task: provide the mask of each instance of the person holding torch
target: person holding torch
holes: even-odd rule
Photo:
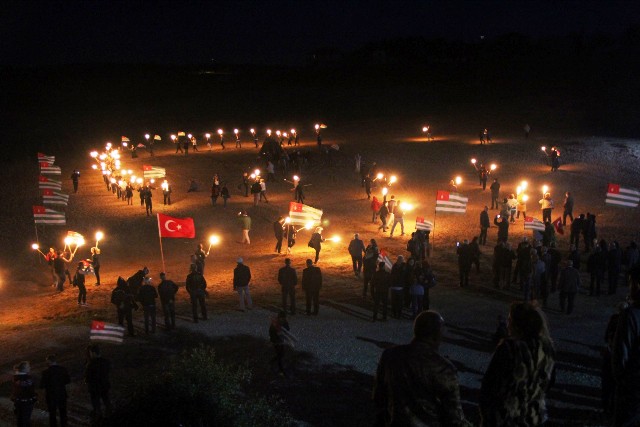
[[[319,259],[319,254],[321,250],[321,243],[325,241],[325,240],[322,236],[323,227],[316,227],[315,231],[312,235],[308,243],[308,247],[314,248],[315,252],[315,259],[314,264],[318,264],[317,263]]]

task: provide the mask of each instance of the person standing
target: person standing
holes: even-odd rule
[[[100,256],[101,252],[99,248],[97,247],[92,247],[91,250],[91,264],[93,268],[96,279],[96,286],[100,286]]]
[[[589,296],[600,296],[601,286],[604,281],[604,274],[606,269],[607,255],[603,253],[600,246],[596,246],[588,257],[587,262],[587,268],[590,275],[590,287]]]
[[[253,205],[256,206],[258,205],[261,192],[261,187],[260,183],[258,179],[257,179],[251,184],[251,188],[250,191],[253,196]]]
[[[306,267],[303,271],[301,284],[302,288],[305,293],[306,305],[306,315],[318,315],[319,309],[319,293],[322,287],[322,274],[320,268],[313,265],[312,259],[306,259]]]
[[[551,197],[550,193],[547,192],[539,202],[541,206],[542,212],[542,222],[552,222],[551,216],[554,206]]]
[[[242,239],[241,244],[250,244],[250,239],[249,234],[251,227],[251,218],[248,214],[246,210],[243,210],[238,216],[238,221],[240,224],[242,232]]]
[[[207,320],[207,310],[205,302],[206,289],[207,285],[206,281],[195,265],[192,265],[186,279],[186,289],[189,294],[192,308],[192,312],[194,323],[198,323],[198,312],[197,314],[198,305],[200,306],[201,314],[203,320]]]
[[[57,358],[55,354],[51,354],[46,357],[46,361],[49,366],[42,372],[40,388],[45,390],[45,398],[49,415],[49,425],[53,427],[57,426],[57,414],[59,411],[61,427],[67,427],[67,392],[66,387],[70,382],[70,377],[67,369],[57,364]]]
[[[382,354],[377,368],[373,390],[373,397],[376,414],[376,425],[395,426],[423,425],[428,426],[450,426],[455,427],[472,425],[465,420],[460,399],[460,393],[456,369],[453,364],[439,353],[439,347],[442,341],[443,318],[436,311],[424,311],[417,316],[414,322],[414,337],[411,343],[386,349]]]
[[[76,169],[75,168],[70,177],[72,181],[74,190],[74,194],[78,192],[78,188],[80,173],[80,171]]]
[[[401,230],[401,236],[405,235],[404,230],[403,216],[404,214],[401,204],[402,201],[398,200],[394,207],[393,212],[393,224],[390,233],[390,237],[393,237],[393,233],[397,224],[400,224]]]
[[[138,307],[133,297],[130,293],[127,283],[122,277],[118,277],[116,288],[112,291],[111,298],[111,303],[115,305],[117,309],[118,323],[120,326],[124,326],[124,320],[126,317],[128,330],[130,336],[134,336],[134,330],[132,320],[132,310],[138,310]]]
[[[193,137],[192,135],[191,139],[191,143],[192,149],[195,153],[196,152],[198,151],[197,146],[197,140],[194,135]]]
[[[369,199],[370,201],[371,197],[372,180],[370,176],[371,175],[366,175],[363,181],[365,190],[367,197],[368,201]]]
[[[371,281],[371,287],[374,301],[373,316],[372,321],[376,322],[379,308],[380,306],[382,310],[382,320],[387,321],[387,313],[389,297],[389,290],[391,286],[391,274],[385,270],[385,262],[379,262],[377,271],[374,272]]]
[[[490,222],[488,212],[488,207],[485,205],[483,210],[480,214],[480,229],[481,229],[479,237],[479,243],[486,246],[487,235],[487,231],[490,226]]]
[[[494,223],[498,228],[498,241],[506,242],[508,241],[509,223],[507,218],[498,214],[494,219]]]
[[[197,267],[199,272],[204,276],[205,266],[206,257],[210,254],[209,253],[204,251],[202,243],[199,243],[195,253],[195,263]]]
[[[73,280],[73,286],[76,286],[78,289],[78,293],[77,304],[79,305],[86,306],[86,295],[87,295],[85,283],[84,263],[82,261],[78,263],[76,271]]]
[[[284,222],[285,222],[284,218],[280,216],[273,224],[274,234],[276,241],[275,252],[281,253],[282,243],[284,236]]]
[[[110,387],[110,380],[111,364],[109,360],[101,356],[100,347],[96,344],[88,345],[88,359],[85,370],[85,381],[88,386],[92,407],[93,409],[91,414],[94,422],[99,422],[102,417],[101,403],[104,403],[106,409],[107,415],[111,412],[111,403],[109,395]]]
[[[125,188],[125,198],[127,202],[127,205],[131,205],[133,204],[132,200],[133,196],[133,187],[130,182],[129,182]]]
[[[382,204],[378,199],[376,196],[373,196],[370,206],[372,211],[372,223],[375,223],[378,216],[379,211],[382,206]]]
[[[321,243],[325,241],[325,240],[322,236],[323,227],[316,227],[316,228],[310,239],[307,245],[315,250],[315,259],[314,264],[318,264],[317,263],[319,259],[319,255],[321,250]]]
[[[150,277],[146,277],[138,293],[137,297],[143,308],[145,330],[145,334],[149,334],[149,322],[151,322],[151,333],[155,333],[156,329],[156,299],[158,296],[156,289],[152,286]]]
[[[264,179],[260,179],[259,186],[260,184],[260,202],[264,197],[265,202],[268,203],[269,203],[266,193],[267,189],[266,187],[266,183]]]
[[[490,187],[491,193],[491,209],[499,209],[500,207],[499,198],[500,186],[501,186],[497,178],[496,177]]]
[[[382,229],[383,233],[387,231],[387,222],[389,214],[390,213],[388,207],[388,202],[384,201],[380,209],[378,214],[381,222],[381,224],[378,228],[378,230]]]
[[[638,284],[637,277],[633,277],[630,285],[629,306],[620,313],[612,347],[612,361],[611,365],[616,388],[615,397],[614,426],[637,426],[640,422],[640,357],[637,352],[640,347],[640,331],[638,327],[640,323],[640,289]]]
[[[367,297],[367,290],[369,286],[371,280],[376,270],[379,255],[379,251],[376,240],[371,238],[370,243],[366,248],[363,263],[363,281],[363,297]],[[374,288],[372,283],[369,288],[369,292],[372,298],[374,297]]]
[[[569,260],[567,263],[567,267],[562,270],[560,274],[559,285],[560,297],[560,308],[562,312],[565,312],[565,301],[569,300],[566,309],[566,314],[571,314],[573,310],[574,306],[575,297],[581,285],[581,281],[579,271],[573,267],[573,262]]]
[[[166,274],[161,271],[160,276],[161,281],[158,287],[158,292],[164,317],[165,326],[167,330],[175,328],[175,296],[178,291],[178,286],[172,281],[166,279]]]
[[[34,381],[30,375],[30,363],[26,360],[14,366],[14,374],[12,382],[12,388],[11,399],[14,404],[14,413],[16,416],[16,425],[19,427],[27,427],[31,425],[31,417],[35,403],[37,400]]]
[[[267,173],[267,181],[271,182],[275,182],[275,166],[271,160],[267,160],[267,167],[266,165]]]
[[[62,251],[57,251],[57,256],[53,260],[53,267],[55,274],[57,278],[57,290],[62,293],[65,280],[65,276],[67,268],[66,265],[71,262],[72,258],[67,259],[64,255]]]
[[[360,274],[362,270],[363,256],[365,252],[365,247],[363,241],[359,238],[359,234],[355,233],[353,238],[350,243],[348,247],[348,251],[351,256],[352,260],[353,270],[356,277],[360,277]]]
[[[249,289],[249,285],[251,278],[250,268],[243,263],[243,258],[241,257],[237,259],[237,265],[235,269],[234,268],[233,284],[234,291],[238,292],[240,305],[239,308],[243,313],[245,310],[245,301],[246,303],[246,308],[250,310],[252,307],[252,301]]]
[[[163,201],[164,205],[171,205],[171,196],[172,190],[170,185],[167,180],[164,180],[162,184],[163,196]]]
[[[509,337],[501,341],[495,351],[482,381],[480,392],[480,410],[483,426],[513,426],[518,425],[537,426],[544,425],[547,420],[545,394],[552,381],[554,366],[555,351],[546,325],[546,321],[541,311],[529,303],[518,302],[511,305],[508,324]]]
[[[468,287],[469,281],[469,275],[471,268],[473,255],[468,240],[465,239],[461,245],[458,241],[458,246],[456,250],[458,257],[459,276],[460,282],[460,287]]]
[[[296,312],[295,293],[295,289],[298,280],[296,270],[291,267],[291,260],[288,258],[284,259],[285,266],[279,269],[278,276],[278,282],[281,286],[282,308],[285,313],[287,312],[287,299],[289,299],[290,314],[295,316]]]
[[[568,215],[569,219],[570,217],[572,224],[574,221],[573,213],[574,201],[573,197],[570,192],[567,191],[565,194],[565,199],[563,205],[563,215],[562,222],[563,226],[566,226],[566,219]]]
[[[148,184],[145,188],[144,195],[144,202],[147,216],[153,215],[152,208],[152,191],[149,185]]]

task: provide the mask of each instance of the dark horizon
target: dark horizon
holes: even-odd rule
[[[231,64],[304,65],[314,50],[323,49],[350,52],[378,42],[403,38],[443,39],[449,41],[476,42],[493,39],[505,34],[517,33],[535,40],[574,34],[586,37],[597,34],[617,36],[640,22],[640,3],[614,1],[603,3],[592,1],[540,2],[452,1],[363,2],[313,1],[305,2],[280,1],[259,3],[225,1],[212,3],[204,2],[170,3],[72,2],[17,2],[4,5],[4,13],[0,17],[0,34],[4,42],[0,48],[0,66],[37,66],[83,64],[151,64],[164,65]]]

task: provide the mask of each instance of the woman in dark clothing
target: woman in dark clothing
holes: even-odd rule
[[[78,264],[76,272],[73,279],[73,285],[77,287],[79,292],[78,293],[78,305],[86,305],[86,299],[87,291],[86,293],[85,279],[84,264],[81,260]]]
[[[91,250],[92,259],[91,261],[94,272],[96,279],[96,285],[100,287],[100,272],[99,274],[100,266],[100,249],[96,247],[92,247]]]

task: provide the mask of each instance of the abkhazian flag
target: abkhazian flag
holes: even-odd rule
[[[61,175],[61,168],[58,166],[53,165],[52,163],[46,162],[40,162],[40,170],[41,174],[52,174]]]
[[[634,189],[621,187],[619,184],[613,184],[609,183],[608,186],[605,203],[619,206],[630,207],[638,207],[640,200],[640,192]]]
[[[38,178],[39,182],[39,187],[40,189],[44,189],[61,190],[62,185],[61,181],[54,180],[44,176],[40,175]]]
[[[125,327],[101,321],[94,320],[91,324],[90,340],[95,341],[104,341],[116,343],[122,343],[124,339]]]
[[[62,193],[56,192],[50,189],[45,189],[42,191],[43,203],[46,204],[54,204],[68,206],[69,195],[64,194]]]
[[[182,137],[186,136],[185,132],[181,131],[179,132],[178,132],[177,136],[179,137],[183,136]]]
[[[66,217],[64,212],[60,212],[49,209],[42,206],[33,206],[33,210],[34,220],[35,224],[55,224],[66,225]]]
[[[154,138],[153,139],[157,141],[160,141],[161,139],[160,135],[154,135]]]
[[[422,230],[429,231],[433,230],[433,223],[429,221],[424,221],[426,220],[422,217],[417,217],[416,220],[416,230]]]
[[[289,215],[291,225],[311,226],[312,227],[321,225],[321,219],[323,211],[301,203],[290,202]]]
[[[543,222],[538,219],[531,217],[525,217],[524,222],[524,229],[527,230],[535,230],[544,232],[545,230],[545,226]]]
[[[43,153],[39,153],[37,154],[38,160],[38,162],[44,162],[51,163],[51,164],[55,163],[55,156],[49,156]]]
[[[440,190],[437,191],[436,206],[435,211],[438,212],[465,213],[468,200],[468,197],[462,195],[458,193],[451,192]]]
[[[128,137],[124,136],[121,137],[121,142],[130,142],[130,139]]]
[[[385,269],[387,272],[391,272],[391,271],[393,264],[389,258],[385,250],[380,250],[380,252],[378,258],[378,263],[383,262],[385,263]]]
[[[164,178],[166,175],[166,169],[161,167],[147,165],[143,165],[143,176],[145,179],[158,178]]]

